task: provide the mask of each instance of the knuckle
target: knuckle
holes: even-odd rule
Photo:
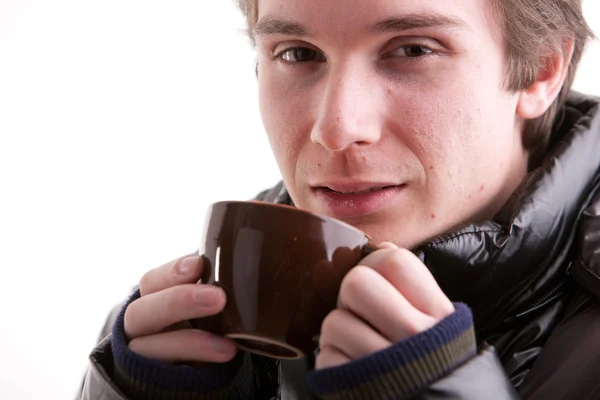
[[[340,296],[353,296],[361,292],[363,287],[368,280],[370,272],[368,267],[357,266],[352,269],[343,279],[340,287]]]
[[[144,355],[142,343],[142,341],[138,339],[132,339],[128,344],[128,348],[133,352],[142,355]]]
[[[327,344],[324,344],[319,346],[318,354],[317,356],[317,360],[322,360],[329,356],[332,350],[331,346]]]
[[[344,278],[341,284],[338,299],[338,308],[347,309],[355,309],[357,303],[365,294],[369,292],[369,288],[368,286],[372,280],[373,276],[371,275],[378,273],[369,268],[370,267],[357,266],[350,271]]]
[[[315,361],[315,369],[321,369],[331,367],[341,364],[340,359],[340,355],[343,354],[338,348],[333,345],[327,345],[321,349]]]
[[[327,365],[329,357],[330,357],[331,349],[328,345],[324,347],[320,348],[319,353],[315,361],[315,369],[321,369],[325,367]]]
[[[319,339],[319,347],[334,347],[342,337],[346,336],[345,327],[347,322],[348,311],[341,309],[336,309],[328,314],[324,320],[321,327],[321,333]]]
[[[403,321],[403,328],[407,336],[413,336],[425,330],[422,324],[414,320],[407,320]]]
[[[403,325],[405,331],[408,336],[412,336],[420,333],[434,326],[437,321],[436,319],[428,316],[424,316],[421,318],[415,318],[405,319]]]
[[[439,315],[436,316],[441,320],[449,316],[455,312],[456,310],[454,304],[448,299],[444,299],[439,307]]]
[[[143,296],[149,292],[149,288],[151,288],[152,284],[152,277],[154,270],[150,270],[145,273],[141,278],[139,282],[139,284],[140,294]]]
[[[126,335],[130,336],[134,335],[137,330],[136,328],[139,324],[139,306],[138,308],[139,303],[137,301],[133,301],[133,302],[129,304],[125,310],[124,317],[124,324]]]
[[[368,266],[373,270],[378,272],[383,275],[392,270],[400,268],[406,268],[406,266],[411,264],[410,251],[400,248],[386,248],[379,250],[378,257],[373,259],[372,262]]]
[[[170,314],[175,318],[180,317],[185,314],[185,310],[188,310],[194,306],[193,285],[181,285],[165,289],[162,297],[160,307],[161,312]]]
[[[411,253],[405,249],[392,249],[391,252],[391,263],[394,267],[399,268],[405,268],[412,263]]]
[[[334,310],[328,314],[325,318],[322,323],[321,330],[321,339],[330,336],[335,330],[337,324],[339,320],[339,310]]]
[[[384,276],[401,275],[408,274],[412,268],[414,259],[411,252],[405,249],[398,248],[394,249],[386,249],[389,253],[378,265],[372,268]]]

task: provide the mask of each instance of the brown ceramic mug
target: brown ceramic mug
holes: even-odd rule
[[[200,283],[219,285],[226,292],[227,302],[223,311],[217,316],[190,321],[194,327],[222,335],[235,341],[239,348],[253,353],[281,359],[296,359],[312,353],[317,347],[321,323],[329,312],[335,309],[340,285],[345,274],[375,248],[370,239],[364,232],[341,221],[288,206],[255,201],[224,201],[209,206],[199,253],[204,257],[204,270]]]

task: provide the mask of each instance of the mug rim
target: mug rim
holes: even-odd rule
[[[364,235],[369,244],[373,244],[374,245],[372,237],[364,231],[346,222],[334,217],[324,215],[307,210],[281,203],[274,203],[261,200],[222,200],[210,204],[209,209],[216,205],[232,205],[247,206],[251,205],[265,208],[278,209],[276,208],[285,209],[306,215],[312,218],[316,218],[322,220],[326,220],[351,229]]]

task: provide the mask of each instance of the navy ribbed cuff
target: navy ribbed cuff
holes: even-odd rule
[[[231,362],[224,364],[215,363],[206,368],[197,368],[184,365],[177,365],[159,361],[145,357],[129,350],[124,328],[124,316],[127,306],[141,295],[137,289],[122,308],[116,320],[112,330],[111,344],[117,375],[121,375],[121,380],[130,389],[125,391],[134,392],[139,396],[143,393],[171,392],[169,396],[163,396],[163,398],[174,396],[178,393],[185,393],[189,394],[198,393],[208,394],[212,392],[221,392],[230,387],[242,369],[242,366],[251,368],[251,359],[245,352],[238,352],[237,356]],[[236,382],[236,391],[252,393],[253,387],[252,374],[248,374],[241,379],[248,382]]]
[[[398,399],[412,396],[435,381],[443,377],[476,355],[476,344],[473,326],[473,318],[470,310],[465,304],[455,303],[455,312],[427,330],[397,343],[381,351],[343,365],[310,372],[307,378],[309,389],[316,395],[323,399]]]

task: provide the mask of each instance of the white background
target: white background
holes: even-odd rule
[[[244,23],[232,1],[80,0],[0,0],[0,399],[73,399],[107,311],[124,298],[146,270],[196,249],[206,208],[211,202],[226,199],[248,199],[280,178],[260,123],[257,106],[253,51],[242,31]],[[577,79],[576,89],[600,95],[600,46],[596,42],[588,50]],[[586,15],[594,30],[600,34],[600,5],[598,0],[584,0]]]

